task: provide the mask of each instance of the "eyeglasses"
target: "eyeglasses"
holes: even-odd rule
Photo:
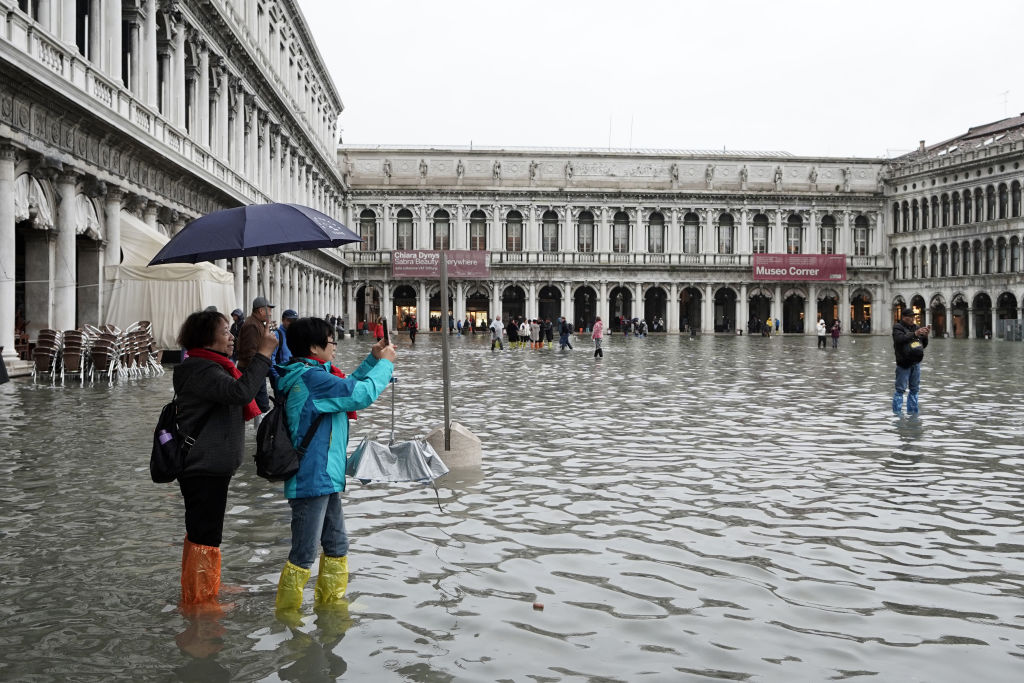
[[[327,344],[338,346],[336,341],[330,341],[330,340],[325,343]]]

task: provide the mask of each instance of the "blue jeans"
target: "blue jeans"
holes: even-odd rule
[[[918,396],[920,385],[920,364],[918,363],[908,368],[896,367],[894,392],[892,402],[893,414],[900,415],[903,403],[903,394],[909,389],[909,395],[907,401],[907,414],[915,414],[919,413]]]
[[[316,559],[318,552],[318,545],[322,545],[324,554],[330,557],[338,557],[347,555],[349,544],[344,523],[340,494],[335,493],[325,496],[290,499],[289,504],[292,510],[291,530],[292,534],[291,550],[288,558],[291,563],[302,568],[309,568]]]

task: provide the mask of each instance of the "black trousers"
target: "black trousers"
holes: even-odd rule
[[[187,536],[191,542],[202,545],[216,547],[221,546],[228,488],[231,476],[197,476],[179,479],[178,483],[184,499],[185,507],[185,521]]]

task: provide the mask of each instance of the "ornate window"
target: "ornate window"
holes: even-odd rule
[[[648,253],[664,253],[665,249],[664,238],[665,234],[664,217],[660,212],[655,212],[650,215],[648,226]]]
[[[579,214],[577,232],[577,249],[579,252],[590,253],[595,251],[594,216],[590,211],[584,211]]]
[[[700,227],[699,216],[695,213],[691,212],[684,215],[683,226],[683,252],[687,254],[697,254],[700,250]]]
[[[433,220],[433,249],[438,250],[446,250],[450,248],[450,217],[448,212],[440,208],[434,215]]]
[[[919,264],[917,253],[917,248],[915,247],[910,250],[911,278],[916,280],[919,276],[919,272],[918,268]]]
[[[513,252],[519,252],[523,251],[523,222],[522,215],[517,211],[510,211],[506,218],[506,251]]]
[[[802,253],[802,219],[799,215],[793,214],[788,218],[786,230],[786,245],[788,254],[798,254]]]
[[[734,221],[733,216],[729,213],[724,213],[719,216],[718,225],[718,253],[723,254],[729,254],[733,253],[734,247]]]
[[[401,209],[396,216],[396,237],[395,244],[397,250],[414,250],[413,216],[411,211],[407,209]]]
[[[559,229],[558,216],[555,211],[549,210],[543,214],[542,221],[541,247],[543,252],[557,252],[559,249]]]
[[[377,224],[376,215],[373,210],[365,209],[360,213],[359,224],[359,234],[364,240],[360,245],[360,251],[377,251]]]
[[[1012,237],[1010,245],[1010,273],[1016,273],[1020,272],[1021,266],[1021,243],[1018,237]]]
[[[826,215],[822,219],[819,231],[820,243],[820,254],[835,254],[836,238],[837,234],[836,221],[834,217],[830,215]]]
[[[854,240],[854,256],[868,256],[869,230],[868,219],[864,216],[859,216],[855,219],[853,236]]]
[[[480,210],[475,210],[470,215],[469,238],[469,246],[470,250],[482,251],[487,249],[487,227],[486,216],[484,212]]]
[[[620,211],[615,214],[613,222],[613,239],[612,248],[615,253],[629,253],[629,218],[627,213]]]
[[[767,216],[763,214],[756,214],[753,219],[751,237],[752,253],[768,253],[769,229],[769,220]]]
[[[950,275],[954,277],[960,275],[961,260],[960,249],[958,244],[954,242],[951,246],[950,251]]]

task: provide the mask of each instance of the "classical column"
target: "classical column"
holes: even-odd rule
[[[60,37],[63,42],[73,47],[76,45],[76,14],[77,8],[75,2],[66,2],[61,2]]]
[[[306,273],[305,283],[305,296],[307,308],[311,317],[319,317],[321,314],[317,307],[317,302],[315,297],[314,282],[314,275],[311,270]]]
[[[840,241],[841,246],[837,248],[837,252],[848,256],[853,254],[852,244],[853,244],[851,224],[849,211],[843,211],[842,233]],[[872,248],[868,250],[868,254],[876,254],[879,252]],[[869,245],[873,246],[870,234],[869,236]]]
[[[782,300],[782,288],[781,284],[775,284],[774,293],[771,304],[772,318],[780,320],[780,333],[781,331],[781,323],[784,303]]]
[[[185,118],[185,26],[184,21],[176,21],[172,27],[173,35],[173,66],[172,70],[173,78],[169,96],[171,101],[172,123],[179,128],[184,128]]]
[[[673,206],[669,211],[669,233],[666,242],[666,251],[670,254],[676,254],[680,252],[680,240],[678,222],[678,210]],[[666,319],[666,325],[669,323]]]
[[[238,81],[232,85],[234,94],[233,118],[230,153],[230,166],[239,175],[244,173],[245,143],[245,93],[240,81]]]
[[[818,303],[817,296],[818,288],[814,283],[809,283],[807,300],[805,305],[804,330],[805,335],[816,335],[816,325],[818,318]]]
[[[852,318],[850,306],[850,288],[848,283],[843,283],[840,288],[840,307],[838,319],[841,324],[841,328],[844,334],[846,334],[852,331]]]
[[[709,208],[705,212],[705,220],[702,226],[703,235],[699,238],[701,254],[711,254],[717,252],[717,240],[715,240],[713,210]]]
[[[142,29],[137,15],[133,15],[128,24],[130,45],[129,66],[129,81],[127,86],[133,95],[141,101],[145,101],[145,95],[142,90],[143,80],[143,65],[144,59],[142,54],[143,46],[141,33]]]
[[[576,251],[578,245],[574,244],[573,236],[575,231],[572,229],[573,223],[573,207],[568,204],[564,207],[564,218],[561,224],[560,235],[558,249],[563,254]]]
[[[455,298],[453,304],[453,314],[456,319],[456,321],[465,319],[466,310],[465,291],[465,284],[462,280],[455,283]]]
[[[104,227],[104,234],[106,242],[104,257],[104,266],[117,266],[121,260],[120,254],[121,250],[120,241],[120,213],[124,192],[119,188],[112,186],[108,186],[105,198],[104,207],[105,222]],[[100,303],[103,314],[99,317],[98,322],[105,318],[105,313],[109,311],[110,296],[113,291],[105,277],[100,277],[100,286],[108,288]]]
[[[749,303],[746,283],[740,285],[739,307],[733,327],[739,330],[745,330],[750,317],[749,312]]]
[[[103,71],[104,65],[103,52],[103,30],[105,23],[102,11],[102,0],[89,0],[89,6],[88,15],[90,19],[88,29],[86,58],[90,61],[97,70]],[[71,328],[59,328],[63,330]]]
[[[703,333],[713,333],[715,324],[714,317],[714,288],[712,284],[706,284],[704,288],[701,327]]]
[[[751,253],[751,243],[750,232],[748,224],[748,211],[745,207],[740,210],[740,222],[738,235],[736,237],[735,253],[745,255]]]
[[[669,285],[669,298],[667,302],[666,318],[665,322],[666,328],[666,332],[679,332],[679,322],[678,317],[679,309],[678,297],[679,295],[677,282],[671,282]]]
[[[498,282],[492,281],[491,285],[492,289],[492,294],[489,300],[489,317],[492,322],[495,317],[501,313],[501,306],[500,291]]]
[[[417,320],[420,330],[429,330],[430,319],[430,299],[427,292],[426,283],[421,281],[418,287],[417,314]]]
[[[209,148],[210,144],[210,102],[211,98],[210,91],[210,68],[208,47],[205,42],[200,42],[199,55],[199,69],[196,102],[198,136],[192,135],[203,146]]]
[[[269,298],[272,292],[271,271],[271,264],[269,258],[265,257],[259,260],[260,278],[260,290],[258,295]],[[279,301],[275,298],[269,302],[278,308]],[[271,313],[272,315],[282,312],[278,309]]]
[[[536,207],[531,203],[527,208],[527,220],[526,233],[523,240],[523,250],[527,252],[534,251],[538,251],[538,232],[536,216]]]
[[[605,325],[605,330],[609,329],[610,322],[609,315],[610,308],[609,307],[607,282],[603,280],[599,282],[598,299],[596,309],[596,315],[600,315]]]
[[[775,228],[772,233],[770,252],[778,254],[786,253],[786,242],[783,230],[782,217],[782,211],[779,209],[775,211]]]
[[[77,269],[75,192],[78,174],[72,171],[57,176],[58,214],[58,229],[53,277],[55,310],[55,328],[64,331],[76,328],[76,299]]]
[[[600,207],[599,212],[600,216],[598,229],[599,233],[595,238],[596,250],[601,253],[606,253],[611,251],[611,237],[608,222],[608,207]]]
[[[146,204],[143,215],[143,219],[147,226],[148,226],[154,230],[158,230],[157,220],[159,215],[160,205],[156,201],[150,200]]]
[[[414,240],[413,249],[433,248],[432,241],[429,234],[429,228],[427,222],[427,210],[425,204],[420,204],[418,208],[419,218],[419,223],[414,231]]]
[[[803,241],[806,246],[805,253],[810,254],[820,254],[820,242],[817,227],[817,218],[816,211],[812,210],[808,212],[808,220],[806,230],[806,239]]]
[[[536,319],[538,308],[536,283],[532,281],[528,285],[528,290],[525,314],[527,319]],[[562,315],[565,315],[564,310]]]
[[[104,35],[103,48],[107,55],[105,62],[107,66],[106,72],[112,80],[121,83],[122,67],[122,5],[121,0],[104,0],[105,15],[104,20]]]
[[[16,149],[5,140],[0,145],[0,346],[4,347],[2,358],[6,361],[16,359],[14,330],[15,324],[15,282],[16,254],[15,243],[16,239],[14,206],[15,202],[14,183],[15,164],[17,158]]]
[[[634,283],[632,287],[631,286],[634,300],[634,305],[632,313],[633,317],[644,319],[644,308],[643,283]]]
[[[141,87],[143,95],[143,101],[152,108],[156,108],[158,100],[158,81],[157,77],[158,67],[157,25],[156,18],[158,0],[147,0],[143,30],[143,46],[141,65]],[[64,2],[65,6],[70,8],[72,14],[71,41],[74,42],[74,2]]]
[[[288,304],[282,300],[283,291],[282,282],[282,256],[273,257],[273,272],[272,295],[271,302],[275,304],[278,308],[278,318],[285,308],[289,308]]]

